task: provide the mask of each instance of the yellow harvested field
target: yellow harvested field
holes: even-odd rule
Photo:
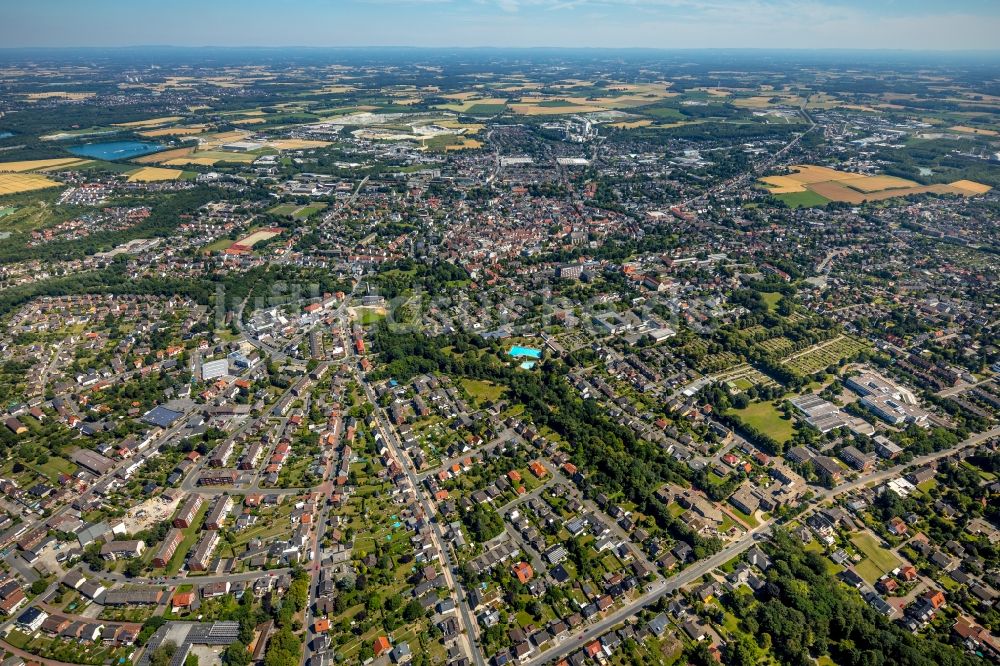
[[[57,158],[53,159],[6,162],[0,162],[0,173],[7,172],[13,172],[17,173],[59,167],[76,165],[88,161],[78,158]]]
[[[795,172],[787,175],[787,177],[802,183],[811,183],[829,181],[841,181],[865,177],[858,174],[848,173],[825,167],[812,165],[795,165],[791,167]]]
[[[972,196],[972,194],[943,184],[937,184],[926,186],[918,186],[907,188],[885,190],[865,195],[865,199],[871,201],[875,201],[915,194],[931,193],[942,194],[957,194],[965,196]]]
[[[331,145],[330,142],[315,140],[289,139],[276,140],[268,141],[265,145],[280,150],[296,150],[325,147]]]
[[[163,163],[186,156],[193,152],[194,148],[180,148],[171,150],[159,152],[134,159],[134,162],[142,164],[148,164]]]
[[[868,197],[860,192],[852,189],[839,182],[830,180],[832,181],[809,183],[807,189],[831,200],[836,201],[857,204],[863,203],[866,199],[873,199],[874,197],[870,195]]]
[[[183,118],[180,116],[169,116],[167,117],[163,117],[125,123],[117,123],[113,126],[130,128],[133,127],[150,127],[178,121]]]
[[[485,125],[480,123],[462,123],[456,120],[449,120],[451,119],[437,122],[435,124],[445,128],[451,129],[464,130],[466,135],[477,134],[485,128]]]
[[[446,151],[454,151],[468,149],[477,149],[482,147],[482,142],[469,138],[462,138],[460,144],[455,144],[446,146]]]
[[[182,175],[182,170],[154,167],[143,167],[138,170],[130,174],[128,178],[128,182],[154,182],[171,180],[175,180]]]
[[[7,195],[59,186],[59,183],[43,176],[35,174],[15,173],[4,173],[0,175],[0,195]]]
[[[905,179],[892,176],[880,175],[846,179],[841,179],[845,184],[854,189],[867,193],[896,188],[907,188],[920,186],[916,182]]]
[[[960,125],[949,127],[950,130],[963,133],[976,134],[988,136],[997,136],[999,134],[997,131]]]
[[[259,117],[249,117],[230,121],[236,125],[247,125],[262,124],[266,122],[266,119]]]
[[[806,191],[805,186],[800,182],[785,176],[771,176],[760,179],[767,185],[769,190],[773,194],[786,194]]]
[[[218,162],[250,163],[257,159],[257,155],[246,153],[234,153],[222,151],[197,151],[192,156],[196,158],[211,158]]]
[[[169,160],[163,163],[166,166],[185,166],[190,165],[213,166],[218,160],[214,158],[198,157],[184,157],[182,158]]]
[[[641,119],[641,120],[613,123],[610,126],[620,129],[632,129],[646,127],[652,125],[653,121],[649,119]]]
[[[949,184],[951,187],[978,195],[988,193],[992,188],[991,186],[968,180],[959,180]]]
[[[165,136],[185,136],[199,134],[207,130],[207,126],[203,125],[192,125],[194,126],[165,128],[138,132],[139,135],[151,138]]]
[[[607,109],[594,105],[579,105],[539,106],[538,104],[522,103],[510,105],[510,109],[514,112],[523,115],[535,116],[552,115],[560,115],[576,113],[587,113],[604,111]]]
[[[198,137],[199,142],[202,149],[211,149],[229,143],[241,141],[249,135],[247,132],[239,131],[232,131],[203,135]]]

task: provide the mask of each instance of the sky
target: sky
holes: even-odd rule
[[[326,46],[527,47],[766,48],[837,48],[935,50],[1000,49],[1000,0],[166,0],[0,0],[0,47],[177,45],[182,46]]]

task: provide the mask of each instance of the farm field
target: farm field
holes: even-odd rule
[[[176,122],[183,119],[181,116],[167,116],[165,117],[154,118],[146,120],[123,123],[117,123],[113,125],[117,127],[135,128],[150,127],[158,125],[162,125],[173,122]]]
[[[21,173],[53,168],[75,166],[87,162],[88,160],[77,158],[55,158],[57,159],[35,160],[8,162],[0,162],[0,173]]]
[[[182,170],[156,167],[143,167],[128,176],[128,182],[158,182],[178,179],[183,174]]]
[[[326,141],[293,139],[269,140],[265,145],[280,151],[291,150],[298,150],[325,147],[332,144]]]
[[[437,108],[463,113],[467,112],[483,114],[494,114],[503,111],[506,107],[508,99],[504,98],[478,98],[470,93],[464,94],[458,93],[464,97],[451,103],[438,106]],[[480,107],[473,112],[473,107]]]
[[[803,189],[804,190],[800,192],[782,193],[775,196],[791,208],[798,208],[820,206],[827,204],[831,199],[816,192]]]
[[[958,125],[947,128],[956,132],[971,134],[978,134],[988,136],[996,136],[1000,135],[997,131],[983,128],[978,128],[967,126]]]
[[[140,136],[151,138],[166,136],[187,136],[199,134],[207,130],[207,125],[193,125],[184,127],[172,127],[149,130],[138,132]]]
[[[59,186],[62,184],[41,175],[16,173],[0,173],[0,195],[7,195]]]
[[[983,194],[992,188],[986,185],[967,180],[946,184],[922,185],[914,181],[887,175],[870,176],[839,171],[831,168],[813,165],[794,165],[792,174],[763,177],[759,182],[771,193],[788,205],[796,208],[823,205],[829,201],[835,201],[855,204],[917,194],[927,193],[972,196]]]

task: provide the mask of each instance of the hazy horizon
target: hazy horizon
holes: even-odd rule
[[[1000,4],[989,0],[956,0],[945,6],[933,0],[887,1],[845,0],[248,0],[215,0],[209,3],[178,0],[167,9],[116,0],[45,0],[5,8],[5,20],[0,27],[0,43],[7,48],[58,47],[139,47],[146,46],[272,48],[310,47],[399,48],[626,48],[693,49],[701,48],[995,51],[1000,30]]]

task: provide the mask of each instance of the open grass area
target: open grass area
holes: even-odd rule
[[[879,545],[878,539],[869,533],[863,532],[852,536],[851,541],[857,549],[865,555],[865,559],[856,566],[857,572],[870,583],[874,583],[878,578],[901,565],[900,560],[892,553]]]
[[[206,245],[202,248],[202,252],[208,253],[215,252],[221,252],[232,246],[236,242],[232,239],[228,238],[221,238]]]
[[[184,535],[184,539],[178,547],[171,559],[167,564],[165,571],[169,576],[178,572],[186,559],[189,552],[199,537],[201,533],[199,528],[203,521],[205,515],[210,508],[211,502],[206,501],[199,510],[191,524],[191,526],[183,530]]]
[[[727,412],[736,416],[745,423],[770,436],[780,443],[786,442],[791,439],[793,432],[793,419],[785,418],[779,410],[770,402],[755,402],[742,409],[733,409]]]
[[[60,474],[72,475],[78,470],[77,466],[73,463],[63,458],[56,456],[49,456],[48,460],[43,465],[33,465],[34,469],[40,474],[46,477],[53,483],[57,483]]]
[[[468,379],[462,379],[461,382],[463,387],[470,395],[474,399],[478,406],[488,402],[495,401],[499,399],[505,391],[504,387],[495,385],[492,382]]]

